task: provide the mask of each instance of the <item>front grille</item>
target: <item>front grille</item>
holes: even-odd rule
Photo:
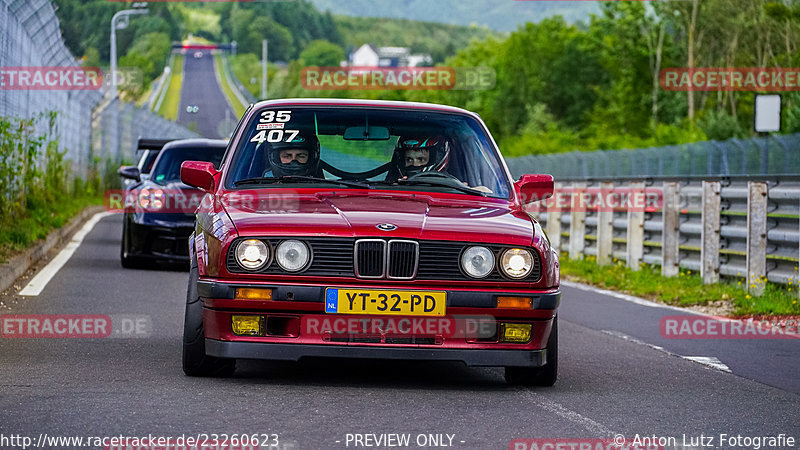
[[[290,237],[307,242],[311,248],[313,256],[309,268],[299,273],[286,273],[274,262],[264,269],[255,273],[290,276],[349,277],[375,278],[406,279],[457,281],[475,281],[460,270],[460,257],[463,250],[470,245],[482,245],[494,252],[497,260],[505,246],[448,241],[427,241],[364,239],[316,237]],[[244,238],[240,238],[230,246],[227,256],[227,268],[230,273],[253,273],[241,268],[235,260],[235,246]],[[536,282],[542,277],[541,261],[538,251],[531,248],[534,268],[530,276],[521,281]],[[511,281],[495,269],[492,273],[480,281]],[[270,244],[272,252],[285,238],[263,238]],[[388,265],[385,258],[389,255]]]
[[[494,252],[496,260],[499,260],[500,254],[505,247],[497,245],[443,241],[420,241],[419,248],[420,257],[416,279],[425,280],[451,280],[455,281],[466,280],[475,280],[463,274],[460,264],[460,257],[462,252],[466,247],[474,245],[482,245]],[[534,266],[531,274],[522,281],[535,282],[541,278],[541,266],[539,254],[535,249],[529,249],[532,253]],[[497,268],[488,276],[480,281],[509,281],[509,279],[503,276]]]
[[[356,263],[355,270],[356,276],[363,278],[382,278],[384,275],[385,263],[386,243],[384,240],[360,240],[355,242],[355,257]]]
[[[390,240],[388,244],[388,252],[389,256],[388,269],[388,273],[387,277],[391,279],[412,279],[415,277],[418,263],[418,250],[419,244],[414,241]]]
[[[310,266],[305,270],[291,275],[327,277],[354,277],[353,250],[354,239],[344,238],[312,237],[299,237],[291,239],[299,239],[305,241],[310,247],[313,254]],[[240,267],[235,259],[235,250],[237,243],[247,238],[240,238],[233,242],[229,248],[226,261],[227,270],[231,273],[254,273]],[[289,275],[283,270],[274,262],[267,267],[255,273],[264,274]],[[269,242],[272,252],[281,241],[290,238],[267,238],[262,240]]]

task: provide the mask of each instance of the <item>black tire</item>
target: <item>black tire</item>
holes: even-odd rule
[[[513,385],[536,386],[543,386],[548,387],[554,385],[557,379],[558,365],[558,327],[557,316],[553,320],[553,324],[546,349],[547,350],[546,363],[543,367],[532,368],[524,367],[505,367],[505,378],[508,383]]]
[[[142,259],[131,256],[128,253],[128,227],[127,225],[128,219],[126,215],[123,220],[123,228],[120,251],[120,259],[122,267],[128,269],[134,269],[143,268],[145,263]]]
[[[197,291],[198,270],[197,263],[193,260],[190,266],[183,339],[183,371],[187,376],[207,377],[214,376],[223,377],[230,376],[234,373],[236,360],[219,358],[206,355],[205,348],[205,338],[202,314],[203,306]]]

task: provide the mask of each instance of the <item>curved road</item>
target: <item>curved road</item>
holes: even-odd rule
[[[564,286],[560,325],[560,376],[555,388],[535,389],[506,386],[500,369],[470,369],[456,363],[384,362],[314,360],[297,363],[242,362],[232,379],[185,378],[181,370],[181,337],[187,272],[121,269],[119,262],[120,215],[111,215],[100,220],[64,266],[53,277],[38,296],[22,297],[17,293],[28,280],[21,280],[0,299],[0,314],[107,314],[116,317],[142,318],[147,325],[137,337],[94,339],[0,339],[0,435],[50,436],[168,436],[203,433],[278,433],[282,448],[319,449],[357,448],[346,444],[347,433],[453,434],[453,449],[506,449],[515,438],[611,438],[616,434],[666,437],[735,435],[750,436],[776,436],[783,433],[800,440],[800,372],[797,368],[800,341],[663,341],[658,335],[658,318],[677,313],[670,309],[643,305],[575,287]],[[677,356],[714,356],[731,368],[731,374]]]

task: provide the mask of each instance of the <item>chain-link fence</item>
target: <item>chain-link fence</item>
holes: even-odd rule
[[[0,116],[23,118],[31,118],[52,111],[57,113],[55,130],[61,149],[67,152],[65,157],[72,162],[74,173],[82,177],[95,156],[115,162],[125,158],[133,159],[138,136],[182,138],[198,136],[187,129],[127,103],[109,100],[106,90],[9,89],[0,86]],[[58,21],[50,0],[0,0],[0,67],[56,68],[79,66],[63,42]]]
[[[558,180],[591,178],[632,177],[762,175],[781,175],[800,174],[800,133],[747,139],[732,139],[725,141],[708,141],[654,148],[583,152],[576,152],[542,155],[535,155],[506,159],[510,170],[515,177],[528,173],[550,173]]]

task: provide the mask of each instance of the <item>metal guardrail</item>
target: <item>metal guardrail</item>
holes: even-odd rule
[[[626,262],[629,267],[637,269],[642,262],[661,266],[663,275],[676,276],[682,268],[700,272],[705,283],[716,283],[721,276],[744,278],[749,290],[757,295],[763,293],[764,281],[786,284],[798,282],[798,260],[800,256],[800,175],[760,178],[731,177],[674,179],[638,179],[622,180],[609,178],[572,181],[556,181],[556,197],[531,204],[530,210],[544,225],[553,246],[559,250],[569,252],[570,258],[581,258],[585,255],[595,255],[599,264],[609,263],[615,258]],[[654,202],[638,203],[632,200],[638,192]]]

